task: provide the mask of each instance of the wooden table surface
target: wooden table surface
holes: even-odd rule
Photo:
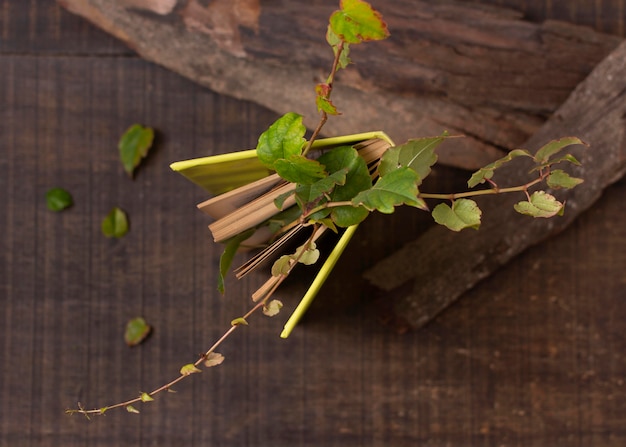
[[[625,180],[613,185],[596,205],[560,236],[528,251],[480,285],[423,330],[399,336],[380,323],[362,272],[415,236],[430,220],[414,210],[374,217],[362,227],[304,321],[287,341],[277,338],[288,312],[273,318],[255,317],[219,350],[227,357],[224,364],[189,379],[155,402],[140,407],[140,416],[116,410],[90,421],[63,412],[77,403],[98,408],[152,389],[176,376],[180,366],[196,359],[249,304],[249,293],[262,279],[260,273],[238,283],[229,279],[227,297],[215,292],[215,270],[221,249],[211,242],[205,217],[194,208],[206,195],[168,169],[171,161],[253,147],[259,134],[276,116],[258,106],[217,95],[135,56],[131,50],[49,1],[0,0],[0,193],[6,208],[0,215],[0,365],[0,446],[169,446],[174,445],[261,446],[626,446],[626,237]],[[557,18],[588,24],[599,30],[624,35],[625,1],[492,1],[496,4],[518,6],[533,19]],[[115,148],[122,132],[136,121],[158,129],[156,146],[133,180],[124,173]],[[107,240],[100,232],[100,222],[113,206],[121,206],[130,215],[131,231],[121,240]],[[122,336],[126,321],[142,314],[155,329],[151,337],[137,348],[126,348]],[[71,191],[75,205],[59,214],[46,210],[45,192],[56,185]],[[289,312],[310,276],[300,272],[279,293]],[[457,182],[467,174],[445,169],[436,172],[439,185]]]

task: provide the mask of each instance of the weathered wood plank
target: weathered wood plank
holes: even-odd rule
[[[567,194],[567,210],[564,217],[549,220],[537,219],[531,220],[516,213],[512,208],[513,200],[503,196],[492,200],[481,201],[484,212],[482,228],[477,232],[452,233],[439,226],[431,228],[424,234],[366,272],[365,277],[375,286],[387,292],[402,288],[392,299],[392,315],[402,327],[421,327],[458,298],[464,292],[523,250],[566,228],[582,212],[589,208],[602,194],[603,189],[621,177],[626,170],[626,42],[596,68],[546,124],[524,145],[534,151],[550,140],[566,136],[578,136],[591,145],[590,149],[579,153],[583,167],[574,169],[576,176],[585,178],[585,182]],[[504,179],[508,185],[523,184],[527,175],[526,170],[511,165],[496,177]]]
[[[441,162],[468,168],[478,167],[525,141],[560,104],[593,67],[617,45],[620,39],[562,23],[531,24],[510,10],[452,2],[398,1],[380,6],[393,34],[388,41],[352,49],[356,66],[343,73],[335,94],[335,101],[345,115],[328,123],[325,132],[332,136],[381,128],[399,142],[411,137],[438,134],[443,130],[465,134],[469,137],[452,147],[442,148]],[[305,3],[245,1],[216,1],[206,6],[198,1],[60,0],[69,10],[81,15],[127,43],[145,58],[163,65],[218,92],[254,101],[280,113],[295,111],[306,115],[308,125],[313,126],[317,116],[311,94],[315,79],[323,79],[331,56],[323,39],[328,16],[336,7],[336,1],[320,0]]]

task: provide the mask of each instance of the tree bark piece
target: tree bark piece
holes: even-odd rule
[[[443,130],[468,135],[465,139],[443,147],[439,158],[443,163],[473,169],[501,156],[505,150],[517,147],[532,135],[578,84],[622,40],[582,27],[555,22],[533,24],[523,20],[520,14],[510,10],[455,2],[399,1],[379,5],[392,33],[390,40],[352,47],[354,65],[341,73],[334,94],[334,101],[345,115],[329,121],[324,130],[328,136],[383,129],[398,142],[414,137],[440,134]],[[58,0],[61,4],[124,41],[143,57],[169,68],[220,93],[256,102],[280,113],[295,111],[305,115],[307,125],[314,126],[316,121],[313,86],[327,76],[332,56],[324,40],[328,17],[337,7],[337,0],[315,0],[304,2],[245,0],[213,0],[209,3],[192,0]]]
[[[595,69],[587,79],[578,86],[569,98],[537,133],[527,141],[524,147],[535,150],[550,140],[564,136],[577,136],[590,144],[590,148],[576,153],[583,166],[574,170],[574,174],[585,179],[584,183],[565,193],[555,193],[567,200],[565,216],[548,219],[534,219],[519,215],[511,208],[516,199],[499,196],[481,202],[484,223],[478,232],[466,230],[460,233],[453,233],[440,226],[432,227],[417,239],[377,264],[365,273],[367,280],[386,293],[386,299],[390,300],[391,316],[399,329],[419,328],[428,322],[478,282],[525,249],[564,229],[581,213],[592,205],[600,196],[603,189],[620,178],[626,172],[626,43],[623,43]],[[528,173],[513,161],[506,171],[496,173],[496,179],[506,179],[498,184],[523,184],[528,178]]]

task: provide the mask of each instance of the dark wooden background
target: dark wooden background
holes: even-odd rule
[[[207,220],[194,207],[204,194],[167,168],[175,160],[255,146],[257,136],[276,116],[263,108],[215,94],[135,56],[131,50],[47,0],[0,0],[0,193],[5,206],[0,216],[0,365],[0,446],[198,445],[235,446],[626,446],[626,275],[626,212],[623,207],[626,180],[613,185],[596,205],[563,234],[526,252],[470,293],[423,330],[399,336],[381,324],[360,274],[430,224],[427,216],[404,210],[391,217],[375,216],[362,227],[304,321],[287,341],[277,338],[287,311],[273,319],[255,318],[220,349],[228,361],[176,387],[177,391],[140,408],[140,416],[116,411],[90,421],[63,413],[78,402],[97,408],[154,388],[175,376],[181,365],[195,359],[249,304],[248,294],[262,278],[258,275],[239,283],[230,280],[227,298],[215,293],[215,268],[219,254],[206,229]],[[625,1],[483,0],[524,10],[532,21],[554,18],[590,25],[598,30],[624,36]],[[157,145],[132,181],[123,173],[115,147],[122,132],[135,121],[158,128]],[[122,207],[130,214],[131,230],[126,238],[112,242],[100,235],[100,222],[113,205]],[[122,338],[125,321],[141,314],[156,328],[150,340],[135,349],[126,348]],[[76,205],[59,215],[46,210],[44,192],[57,185],[72,192]],[[306,273],[300,273],[279,293],[290,311],[305,287]],[[444,186],[464,180],[465,173],[444,169],[437,171],[435,183]]]

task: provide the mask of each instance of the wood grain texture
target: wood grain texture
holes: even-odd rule
[[[372,289],[360,279],[363,271],[413,238],[415,229],[428,227],[428,216],[405,209],[392,216],[374,216],[363,225],[302,324],[286,342],[278,338],[282,320],[259,318],[224,346],[225,364],[199,375],[142,410],[141,416],[114,411],[92,421],[62,413],[77,401],[99,406],[153,387],[175,376],[180,366],[200,353],[248,304],[248,295],[261,280],[257,275],[241,283],[230,281],[226,299],[215,294],[215,267],[220,251],[210,240],[205,217],[194,208],[204,195],[166,167],[173,160],[250,147],[275,113],[216,94],[135,57],[109,58],[99,54],[110,38],[91,30],[94,53],[70,51],[76,43],[57,41],[58,53],[50,54],[22,35],[27,54],[0,52],[0,198],[5,205],[0,220],[0,446],[160,446],[183,445],[266,446],[531,446],[624,446],[626,351],[623,335],[626,318],[623,269],[626,239],[623,204],[626,182],[618,182],[564,233],[516,258],[425,329],[399,337],[382,326],[371,303]],[[158,128],[157,145],[131,182],[118,161],[115,144],[124,129],[135,121]],[[108,241],[99,232],[100,221],[113,205],[123,206],[131,217],[131,233],[120,241]],[[122,337],[125,321],[141,313],[156,329],[149,341],[134,349],[126,348]],[[75,206],[61,215],[46,211],[43,195],[49,186],[64,186],[74,194]],[[306,286],[307,272],[300,271],[279,294],[287,306],[293,306]],[[466,178],[460,172],[442,168],[433,175],[434,187],[450,187]],[[13,2],[7,17],[34,14],[50,2]],[[68,35],[80,34],[85,22],[58,9]],[[42,38],[51,26],[41,25]]]
[[[357,64],[341,74],[334,93],[334,101],[345,113],[342,119],[330,120],[324,131],[330,136],[382,129],[398,142],[420,135],[438,135],[444,130],[467,135],[466,139],[439,152],[442,163],[473,169],[484,165],[525,141],[566,98],[573,89],[621,39],[564,23],[548,22],[535,24],[522,20],[521,15],[511,10],[453,2],[398,1],[380,6],[393,34],[388,41],[368,44],[367,50],[354,45],[351,53]],[[169,10],[157,13],[159,1],[143,2],[141,8],[126,0],[60,0],[62,4],[125,42],[145,58],[165,66],[217,92],[252,101],[281,113],[295,110],[305,115],[307,125],[315,127],[317,115],[312,97],[314,84],[327,76],[330,53],[324,40],[327,18],[336,7],[336,1],[326,0],[307,2],[216,1],[206,6],[195,0],[174,2]]]

